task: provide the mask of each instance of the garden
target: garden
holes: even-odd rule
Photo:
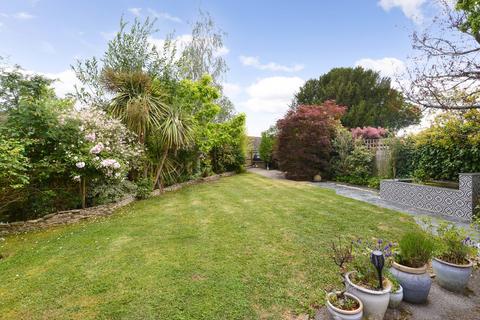
[[[405,306],[433,306],[432,289],[470,301],[477,298],[471,280],[478,276],[480,216],[480,180],[474,175],[480,172],[480,111],[473,83],[478,72],[470,54],[479,51],[479,2],[458,1],[454,7],[445,3],[446,14],[439,23],[464,37],[473,38],[473,48],[455,47],[453,40],[438,41],[438,28],[412,40],[414,47],[426,60],[415,59],[407,81],[396,86],[393,79],[361,66],[336,68],[305,82],[294,96],[286,113],[261,136],[258,154],[268,169],[284,171],[286,179],[270,179],[246,171],[248,143],[246,113],[237,113],[226,92],[224,77],[229,69],[221,52],[225,35],[208,13],[201,11],[191,26],[189,43],[178,43],[173,33],[158,46],[151,41],[158,20],[136,18],[132,23],[121,17],[118,29],[100,56],[77,60],[71,65],[79,84],[65,98],[55,94],[53,79],[5,63],[0,69],[0,315],[7,319],[318,319],[322,312],[333,319],[409,319]],[[458,222],[414,216],[342,196],[315,183],[326,181],[382,194],[388,182],[430,187],[447,195],[445,199],[418,194],[432,202],[446,201],[449,207],[465,207],[462,198],[452,200],[451,193],[468,198],[467,218],[471,229],[460,228]],[[435,116],[430,125],[420,131],[407,130],[420,123],[429,109]],[[417,196],[404,192],[409,201]],[[465,318],[476,312],[470,309]]]

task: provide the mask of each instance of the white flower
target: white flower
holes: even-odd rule
[[[103,142],[102,144],[101,142],[99,143],[90,149],[90,153],[93,154],[99,154],[104,148]]]
[[[79,182],[81,178],[79,177],[81,176],[77,175],[73,177],[73,180]]]
[[[77,162],[76,165],[77,168],[81,169],[85,167],[85,162]]]
[[[85,136],[85,138],[87,141],[94,142],[96,138],[96,134],[93,132],[94,133],[90,133]]]

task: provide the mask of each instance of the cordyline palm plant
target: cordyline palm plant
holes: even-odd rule
[[[164,170],[164,168],[171,167],[171,162],[168,161],[167,156],[171,153],[176,153],[179,149],[187,147],[193,140],[193,125],[191,120],[178,106],[173,106],[167,110],[166,114],[158,128],[154,132],[152,141],[155,149],[160,151],[161,156],[158,163],[154,180],[154,185],[159,187],[162,191],[165,175],[173,171],[169,170]]]
[[[162,189],[164,180],[175,173],[175,163],[167,156],[187,146],[192,140],[193,130],[191,121],[178,106],[171,106],[165,103],[159,81],[142,71],[120,72],[108,69],[103,72],[103,82],[105,86],[114,96],[111,101],[109,108],[111,115],[119,119],[132,131],[138,135],[139,142],[148,146],[148,152],[150,156],[150,167],[154,184]]]
[[[107,90],[114,94],[109,107],[109,112],[115,117],[121,120],[131,131],[136,133],[140,143],[144,144],[149,131],[159,127],[168,112],[169,106],[163,102],[163,96],[158,81],[152,79],[149,75],[142,71],[122,72],[115,71],[111,69],[106,69],[103,74],[102,80]]]

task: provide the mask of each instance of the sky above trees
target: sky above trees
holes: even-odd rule
[[[167,34],[173,32],[180,42],[189,42],[190,23],[196,20],[199,9],[210,12],[215,21],[227,34],[224,48],[217,53],[224,56],[230,68],[223,82],[226,93],[235,104],[236,110],[247,114],[248,134],[258,136],[284,114],[294,94],[306,80],[320,75],[335,67],[360,65],[380,71],[382,75],[389,76],[404,69],[408,55],[412,53],[410,37],[411,32],[427,25],[435,9],[430,0],[376,0],[294,1],[215,1],[211,0],[173,1],[122,0],[90,1],[34,0],[0,1],[0,55],[8,58],[8,63],[18,63],[25,69],[59,79],[55,86],[58,94],[62,95],[71,90],[76,78],[70,68],[77,58],[82,59],[99,55],[105,51],[106,42],[118,31],[120,16],[130,21],[135,18],[156,17],[159,31],[150,41],[161,45]]]

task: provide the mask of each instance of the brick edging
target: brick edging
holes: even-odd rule
[[[0,223],[0,236],[22,233],[37,230],[44,229],[55,226],[71,224],[85,219],[89,219],[97,217],[107,216],[113,214],[115,210],[125,206],[135,201],[136,199],[133,195],[129,195],[118,202],[86,208],[55,212],[33,220],[21,221],[9,223]],[[223,177],[231,176],[235,174],[234,172],[228,172],[219,174],[180,183],[164,188],[163,192],[157,189],[152,192],[150,196],[158,196],[166,192],[170,192],[178,190],[188,186],[217,180]]]

